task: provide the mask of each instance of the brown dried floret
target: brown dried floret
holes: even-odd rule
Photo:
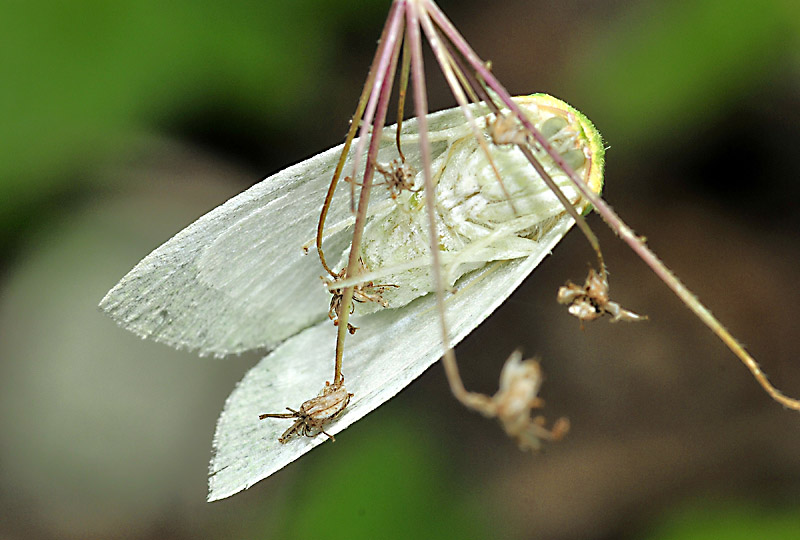
[[[415,172],[410,166],[400,159],[395,159],[387,165],[376,164],[376,170],[384,177],[384,182],[388,187],[392,198],[395,199],[403,191],[418,192],[422,189],[414,189],[413,179]]]
[[[353,301],[358,303],[373,302],[377,303],[384,307],[388,306],[387,302],[383,299],[382,294],[388,288],[397,286],[390,284],[381,284],[377,285],[370,281],[354,285]],[[346,270],[343,268],[334,279],[327,278],[323,276],[322,279],[327,289],[332,295],[328,316],[333,321],[335,326],[338,326],[341,314],[342,302],[345,287],[336,287],[337,282],[345,278]],[[358,328],[348,322],[348,331],[353,335]],[[368,270],[361,259],[359,259],[361,270],[361,274]],[[350,312],[352,314],[354,310],[354,304],[351,303]]]
[[[323,427],[328,423],[339,417],[345,409],[353,395],[346,391],[343,378],[339,384],[332,384],[326,381],[325,386],[317,396],[302,403],[298,411],[287,407],[290,413],[269,413],[259,415],[259,419],[274,418],[295,418],[294,422],[281,436],[278,440],[281,444],[286,444],[294,435],[301,436],[314,437],[321,433],[325,435],[332,440],[336,440],[333,436],[324,431]]]
[[[534,359],[522,360],[522,352],[518,350],[510,355],[501,372],[498,391],[491,397],[472,393],[468,399],[470,406],[488,417],[498,418],[506,433],[516,441],[521,450],[540,449],[542,441],[558,441],[569,431],[569,421],[565,418],[559,418],[549,430],[545,425],[546,421],[543,416],[531,417],[531,410],[543,407],[544,401],[537,396],[543,380],[540,364]]]
[[[592,321],[606,314],[611,315],[611,322],[624,321],[632,322],[646,320],[646,316],[639,315],[623,308],[617,303],[610,300],[609,293],[609,284],[605,273],[597,273],[592,267],[582,287],[568,281],[565,286],[560,287],[557,296],[557,302],[569,305],[568,312],[582,321]]]

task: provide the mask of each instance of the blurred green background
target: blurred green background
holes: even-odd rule
[[[591,255],[579,234],[570,235],[513,297],[457,349],[468,387],[493,393],[501,365],[515,346],[543,356],[548,417],[569,416],[574,430],[565,441],[534,455],[520,453],[496,425],[462,409],[451,397],[438,365],[384,406],[338,437],[246,492],[212,505],[204,502],[211,436],[225,397],[257,358],[204,359],[139,340],[103,317],[95,307],[101,296],[144,255],[196,218],[261,178],[342,140],[390,2],[384,0],[33,2],[5,1],[0,4],[0,513],[1,539],[532,538],[637,539],[800,538],[800,417],[769,401],[735,360],[597,220],[618,301],[652,319],[643,325],[592,324],[584,330],[554,302],[556,288],[567,279],[582,280]],[[608,141],[606,198],[754,353],[778,387],[800,395],[800,341],[796,328],[800,228],[793,212],[800,194],[796,147],[800,138],[800,5],[795,0],[666,2],[508,1],[442,0],[440,5],[513,93],[548,92],[570,102],[593,120]],[[431,109],[454,105],[440,78],[431,70]]]

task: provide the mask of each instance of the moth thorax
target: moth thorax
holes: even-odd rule
[[[515,146],[492,147],[491,162],[478,146],[464,149],[452,159],[462,161],[462,166],[445,170],[437,187],[437,199],[443,221],[452,230],[472,240],[479,238],[503,224],[528,219],[528,224],[522,223],[518,231],[526,230],[532,233],[538,231],[540,224],[563,211],[555,196],[539,176],[522,152]],[[584,149],[578,145],[574,135],[565,134],[568,130],[563,128],[551,135],[555,148],[570,165],[577,165],[576,172],[582,174],[586,161],[583,155]],[[543,151],[538,151],[540,161],[548,173],[571,200],[577,200],[577,194],[566,175]],[[551,117],[556,120],[564,120],[557,117]],[[495,166],[500,178],[495,172]]]

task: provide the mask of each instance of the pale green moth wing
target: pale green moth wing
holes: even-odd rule
[[[227,400],[214,437],[214,455],[210,466],[209,501],[222,499],[249,487],[272,474],[314,447],[326,441],[324,435],[313,438],[295,437],[286,444],[279,443],[278,439],[292,420],[258,420],[258,414],[284,411],[287,406],[295,408],[318,392],[331,377],[335,334],[334,327],[327,321],[306,329],[282,343],[247,374]],[[331,434],[338,433],[392,397],[441,357],[442,353],[438,316],[433,295],[426,295],[401,308],[382,310],[359,317],[355,322],[361,329],[347,340],[344,362],[344,371],[347,388],[354,395],[343,415],[324,429]],[[452,344],[458,343],[504,301],[553,248],[573,224],[572,219],[562,213],[538,240],[538,249],[527,257],[509,261],[491,263],[461,279],[456,293],[447,297],[447,312]],[[518,99],[522,104],[534,101],[538,104],[570,111],[579,121],[594,158],[594,167],[587,179],[595,192],[601,189],[603,149],[599,136],[586,118],[553,97],[539,95]],[[463,125],[458,133],[463,136]]]
[[[323,270],[313,248],[305,255],[301,246],[314,239],[320,210],[342,148],[340,145],[277,173],[231,199],[194,222],[143,259],[102,300],[99,307],[123,327],[137,334],[180,349],[197,350],[202,355],[213,354],[219,356],[261,348],[271,348],[303,329],[326,318],[330,299],[320,279]],[[463,115],[457,108],[431,114],[431,125],[445,140],[450,129],[463,131]],[[349,219],[349,185],[341,181],[327,220],[331,229]],[[331,264],[335,264],[348,245],[351,231],[339,227],[338,232],[326,237],[325,247]],[[414,141],[410,139],[405,150],[411,164],[418,167],[419,152]],[[390,161],[394,137],[386,136],[380,154]],[[389,198],[387,190],[375,188],[372,207]],[[402,131],[413,137],[417,122],[409,120]],[[441,142],[433,144],[433,152],[441,152],[445,145]],[[349,158],[343,174],[349,174],[353,163]]]
[[[258,415],[267,412],[283,412],[287,406],[296,408],[304,401],[317,394],[332,374],[335,328],[327,322],[307,329],[288,339],[251,369],[228,398],[218,422],[214,442],[214,455],[210,466],[209,501],[225,498],[247,488],[282,468],[325,440],[324,435],[313,438],[297,437],[282,445],[277,441],[291,420],[258,420]],[[441,334],[433,295],[427,295],[402,308],[374,313],[357,319],[360,330],[348,339],[344,361],[345,386],[354,395],[343,415],[324,430],[332,435],[338,433],[395,395],[442,356]],[[459,292],[449,298],[447,305],[452,344],[458,343],[498,307],[556,245],[572,224],[571,218],[564,217],[542,241],[542,251],[525,259],[491,265],[485,272],[475,272],[459,282]]]
[[[283,446],[277,440],[290,421],[257,419],[260,413],[281,412],[314,396],[332,375],[335,328],[327,318],[330,297],[319,278],[323,271],[312,247],[318,216],[342,146],[336,147],[273,175],[197,220],[140,262],[101,302],[101,308],[126,329],[172,346],[220,356],[255,349],[277,347],[247,374],[227,401],[217,426],[210,480],[210,500],[227,497],[268,476],[320,443],[324,438],[296,437]],[[344,414],[325,430],[334,435],[397,393],[442,355],[438,316],[430,294],[399,308],[379,310],[353,319],[362,329],[348,339],[344,361],[347,389],[355,394]],[[511,261],[491,262],[461,278],[447,301],[452,343],[457,343],[499,306],[566,233],[572,223],[545,189],[536,194],[549,213],[535,241],[509,238],[497,259],[503,259],[523,245],[527,255]],[[451,171],[468,166],[476,153],[456,154],[452,149],[469,144],[470,130],[457,107],[428,116],[433,161],[440,164],[442,184]],[[587,119],[563,102],[544,95],[515,98],[522,107],[558,110],[578,125],[579,137],[592,159],[584,177],[595,192],[601,189],[603,148],[599,136]],[[336,264],[349,245],[353,221],[349,208],[350,185],[341,181],[329,213],[325,246],[329,263]],[[536,175],[528,163],[516,165],[513,149],[493,149],[510,174],[509,184]],[[412,169],[421,170],[415,120],[403,123],[403,150]],[[388,190],[375,187],[369,210],[374,219],[390,214],[395,207]],[[397,157],[392,127],[386,130],[378,161],[387,164]],[[494,244],[475,243],[477,250],[466,252],[465,263],[494,260],[485,256]],[[576,195],[563,174],[550,164],[550,172],[570,197]],[[472,113],[478,117],[488,112],[484,106],[475,106]],[[351,174],[352,164],[349,157],[343,175]],[[311,253],[303,254],[303,245],[312,245]]]

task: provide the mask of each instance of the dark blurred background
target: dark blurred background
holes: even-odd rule
[[[390,2],[386,0],[11,2],[0,5],[0,539],[533,538],[637,539],[800,538],[800,416],[770,401],[740,364],[594,216],[612,274],[612,293],[626,307],[651,317],[642,325],[580,324],[555,303],[555,289],[567,279],[581,282],[593,257],[581,235],[573,232],[503,307],[457,348],[468,387],[493,393],[504,358],[517,346],[543,357],[548,417],[569,416],[573,430],[566,440],[535,454],[520,453],[495,424],[464,410],[451,397],[439,365],[348,431],[248,491],[212,505],[204,502],[212,433],[225,398],[257,356],[206,360],[139,339],[118,328],[95,309],[100,297],[144,255],[199,216],[265,176],[342,141]],[[793,0],[665,2],[513,1],[441,0],[440,5],[513,93],[548,92],[573,104],[595,122],[609,145],[605,195],[610,202],[754,354],[776,385],[795,397],[800,391],[796,309],[800,305],[797,146],[800,139],[800,4]],[[439,76],[431,69],[431,109],[454,105]]]

